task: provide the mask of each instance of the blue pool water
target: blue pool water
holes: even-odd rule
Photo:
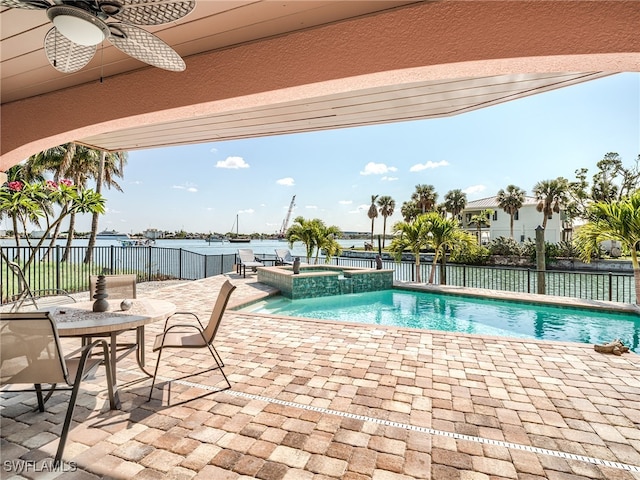
[[[640,353],[640,315],[593,310],[550,306],[535,304],[400,290],[394,289],[376,292],[294,300],[278,296],[250,306],[243,311],[332,320],[486,335],[578,342],[591,344],[608,342],[618,337],[635,352]]]

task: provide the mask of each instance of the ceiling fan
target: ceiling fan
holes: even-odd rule
[[[156,67],[172,71],[182,71],[187,67],[180,55],[161,39],[136,25],[160,25],[180,19],[192,11],[196,1],[167,0],[0,0],[0,6],[14,8],[34,10],[46,10],[47,16],[54,26],[46,34],[44,40],[45,55],[53,67],[64,73],[76,72],[88,64],[94,56],[98,45],[105,39],[109,40],[116,48],[141,61]]]

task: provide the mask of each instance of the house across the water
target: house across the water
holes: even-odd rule
[[[493,213],[486,224],[481,227],[481,243],[486,245],[491,241],[499,237],[510,237],[510,215],[498,206],[497,197],[493,196],[468,202],[467,206],[461,213],[463,228],[470,233],[477,236],[478,232],[477,225],[471,220],[474,215],[479,215],[483,210],[492,209]],[[513,237],[519,244],[528,239],[535,239],[535,229],[543,224],[543,214],[536,209],[538,202],[534,197],[526,196],[523,205],[514,216]],[[545,232],[545,241],[553,243],[571,239],[571,226],[567,220],[565,212],[561,209],[560,213],[554,213],[547,221]]]

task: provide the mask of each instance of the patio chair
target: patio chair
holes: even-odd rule
[[[136,286],[137,276],[134,274],[122,274],[120,275],[104,275],[106,282],[106,292],[111,299],[136,299]],[[96,290],[96,284],[98,279],[98,275],[90,275],[89,280],[89,289],[90,297],[92,300]]]
[[[295,260],[291,253],[289,249],[275,249],[276,261],[278,265],[293,265]]]
[[[243,277],[246,278],[246,271],[247,267],[251,269],[251,271],[256,272],[258,267],[262,267],[265,265],[256,259],[252,249],[238,249],[238,256],[240,263],[237,264],[237,274],[243,274]]]
[[[3,314],[0,320],[0,385],[3,391],[35,391],[37,398],[39,411],[44,412],[46,400],[50,397],[58,384],[68,385],[57,390],[70,390],[71,394],[66,413],[55,458],[55,466],[60,464],[78,395],[81,382],[89,376],[103,362],[105,366],[109,401],[112,410],[117,408],[112,372],[108,358],[108,347],[106,341],[98,340],[83,348],[80,357],[68,358],[63,355],[55,323],[48,312],[20,312]],[[34,385],[33,389],[14,390],[11,385],[29,384]],[[102,354],[91,359],[89,354],[98,345],[102,350]],[[43,384],[51,384],[47,396],[43,397]]]
[[[219,391],[223,391],[232,388],[223,370],[224,362],[213,345],[214,340],[231,294],[237,288],[226,279],[219,292],[208,323],[205,328],[197,315],[191,312],[177,312],[166,320],[163,333],[157,335],[154,343],[153,350],[158,352],[157,359],[148,401],[151,400],[162,353],[165,348],[193,349],[200,348],[207,348],[215,361],[215,366],[209,369],[197,372],[198,374],[219,369],[227,386]],[[174,316],[188,316],[196,320],[197,324],[193,323],[184,323],[169,325]],[[191,374],[180,378],[185,378],[195,374]]]
[[[115,275],[104,275],[106,282],[106,292],[108,295],[108,299],[136,299],[136,286],[137,276],[134,274],[117,274]],[[119,343],[114,346],[121,353],[120,358],[138,349],[140,345],[144,345],[144,329],[133,328],[130,330],[136,330],[136,342]],[[99,275],[90,275],[89,280],[89,289],[90,299],[92,299],[96,291],[96,286]],[[83,338],[83,345],[91,342],[93,337]],[[99,334],[94,337],[99,337]]]
[[[8,265],[11,270],[18,278],[18,285],[21,292],[14,296],[13,303],[9,312],[15,312],[23,310],[29,305],[34,310],[39,310],[58,305],[73,303],[76,301],[67,291],[55,288],[42,289],[32,290],[21,267],[17,264],[9,261]]]

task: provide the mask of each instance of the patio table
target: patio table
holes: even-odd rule
[[[104,312],[93,312],[93,301],[89,301],[57,306],[49,310],[52,317],[55,321],[60,337],[79,337],[84,339],[103,336],[110,337],[109,348],[110,362],[113,374],[114,388],[117,384],[116,362],[134,350],[136,351],[136,360],[141,370],[149,376],[153,376],[143,368],[145,363],[144,353],[145,343],[144,328],[147,324],[166,319],[176,311],[176,306],[172,303],[164,300],[137,298],[132,301],[131,309],[123,311],[120,307],[121,299],[109,299],[109,309]],[[118,358],[118,352],[117,335],[132,329],[136,329],[136,340],[134,344],[129,345],[125,352]]]

